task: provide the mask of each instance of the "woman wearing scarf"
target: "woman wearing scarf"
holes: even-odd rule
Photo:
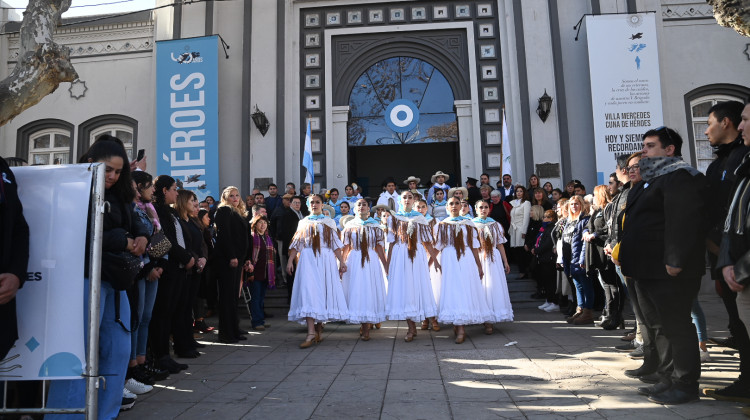
[[[319,195],[309,195],[307,204],[312,213],[300,221],[289,249],[289,260],[287,264],[287,270],[290,275],[295,271],[294,260],[299,257],[296,267],[295,283],[293,288],[288,320],[307,325],[308,333],[304,342],[300,344],[300,348],[306,348],[321,341],[322,323],[332,321],[345,321],[348,316],[348,310],[340,276],[348,270],[342,252],[343,245],[339,237],[334,220],[323,215],[323,197]],[[336,263],[337,259],[339,263],[338,268]]]
[[[447,204],[449,217],[440,222],[435,228],[435,249],[440,252],[439,259],[441,270],[441,290],[438,315],[442,322],[454,324],[455,342],[460,345],[465,339],[465,325],[489,322],[493,320],[493,315],[487,303],[487,299],[482,286],[483,269],[479,259],[478,250],[479,244],[474,223],[469,219],[460,215],[460,200],[455,197],[450,197]]]
[[[354,204],[358,216],[343,225],[342,240],[344,246],[343,258],[347,263],[348,270],[343,276],[343,287],[345,291],[349,313],[348,323],[361,323],[361,335],[363,341],[368,341],[371,326],[385,321],[385,303],[386,293],[383,269],[387,268],[384,250],[384,233],[377,221],[370,216],[370,209],[366,200],[360,199]]]
[[[250,309],[252,319],[251,323],[253,330],[264,331],[266,327],[263,308],[266,289],[275,289],[275,252],[272,240],[268,231],[268,219],[261,215],[257,215],[251,220],[250,227],[251,232],[250,245],[244,269],[248,272],[254,273],[253,279],[250,283],[251,298],[250,303]]]
[[[488,216],[490,211],[489,204],[483,201],[478,201],[475,207],[478,216],[472,220],[475,226],[480,250],[482,271],[485,273],[482,283],[487,302],[492,314],[491,322],[485,322],[485,333],[489,335],[493,332],[493,323],[512,321],[513,315],[506,278],[506,274],[511,272],[503,244],[507,242],[501,224]]]
[[[434,263],[439,269],[439,265],[434,258],[435,252],[432,243],[433,238],[427,221],[423,215],[417,211],[413,210],[414,198],[410,191],[406,191],[401,194],[401,211],[392,214],[389,218],[387,242],[391,244],[388,250],[389,279],[386,312],[389,320],[406,320],[408,327],[405,342],[412,342],[417,333],[415,322],[437,316],[437,310],[430,278],[429,265]]]

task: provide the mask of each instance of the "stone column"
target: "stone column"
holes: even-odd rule
[[[472,100],[455,100],[454,102],[458,123],[458,127],[460,163],[460,170],[462,179],[469,176],[476,177],[481,170],[481,162],[476,162],[475,155],[482,155],[477,153],[477,149],[481,150],[481,143],[480,139],[475,139],[472,108]],[[463,180],[456,180],[456,185],[461,185]]]
[[[326,187],[331,188],[335,187],[341,190],[348,182],[348,132],[349,106],[332,106],[332,130],[328,134],[326,152],[327,163],[326,166]]]

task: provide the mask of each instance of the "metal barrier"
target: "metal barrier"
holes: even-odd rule
[[[105,380],[98,375],[98,353],[101,269],[102,249],[103,223],[105,181],[105,165],[101,163],[89,164],[89,169],[92,173],[92,192],[90,202],[90,233],[91,237],[89,275],[90,283],[88,317],[88,338],[86,360],[86,367],[82,377],[87,380],[85,406],[80,408],[46,408],[46,392],[48,380],[42,380],[42,408],[8,408],[7,394],[9,381],[3,381],[2,407],[0,409],[0,415],[5,414],[85,414],[86,420],[96,420],[98,407],[98,391],[100,379]],[[3,371],[0,366],[0,378]]]

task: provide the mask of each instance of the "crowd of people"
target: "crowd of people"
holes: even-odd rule
[[[195,333],[216,333],[219,343],[237,343],[248,338],[240,327],[238,308],[241,289],[248,291],[252,330],[262,331],[270,327],[264,305],[266,290],[286,287],[290,306],[288,319],[306,326],[307,334],[300,349],[321,342],[324,323],[338,321],[359,325],[359,339],[369,342],[371,330],[387,320],[406,320],[405,342],[415,341],[418,329],[440,331],[440,323],[452,325],[457,345],[465,342],[467,325],[482,325],[485,334],[492,334],[496,323],[514,320],[506,278],[513,262],[523,278],[533,279],[540,311],[562,312],[570,325],[598,325],[605,330],[624,329],[629,305],[637,322],[619,347],[643,365],[623,372],[648,384],[637,391],[658,404],[678,404],[698,400],[701,362],[709,360],[705,317],[696,297],[707,263],[727,310],[732,337],[724,343],[740,350],[740,374],[736,382],[724,389],[703,389],[704,395],[723,400],[750,402],[750,340],[746,326],[750,325],[750,243],[744,234],[750,206],[750,131],[743,130],[750,117],[750,105],[724,101],[710,109],[706,135],[718,154],[704,175],[682,160],[682,136],[665,126],[645,132],[642,151],[618,157],[607,185],[596,185],[590,195],[580,180],[569,181],[562,190],[532,174],[526,185],[516,184],[508,173],[493,187],[488,174],[466,179],[465,186],[449,187],[450,175],[437,170],[428,183],[413,175],[400,182],[387,178],[378,197],[365,197],[357,184],[312,193],[311,185],[286,183],[283,195],[275,184],[267,186],[268,196],[257,189],[243,199],[238,187],[224,187],[218,201],[209,196],[203,201],[169,175],[151,176],[138,161],[130,163],[121,141],[108,135],[97,139],[80,162],[100,162],[106,166],[103,254],[99,338],[99,371],[107,377],[107,387],[99,390],[99,416],[108,419],[133,406],[136,396],[151,391],[153,383],[190,367],[173,359],[201,356]],[[0,276],[0,310],[12,311],[0,318],[14,337],[13,295],[25,273],[16,266],[28,260],[28,245],[24,257],[22,247],[3,253],[3,272]],[[53,381],[47,403],[49,407],[83,407],[85,381]],[[131,258],[137,258],[139,271],[125,282],[120,269]],[[3,234],[28,238],[28,228],[22,218]],[[14,190],[6,186],[1,198],[14,200]],[[204,318],[218,314],[218,325],[210,327]],[[17,219],[21,206],[5,206]]]

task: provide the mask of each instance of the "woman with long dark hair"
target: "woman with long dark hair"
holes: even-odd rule
[[[347,304],[349,311],[348,322],[361,324],[360,333],[364,342],[370,339],[369,333],[372,325],[381,323],[386,320],[385,307],[386,290],[384,275],[384,266],[387,274],[386,260],[384,250],[384,233],[377,221],[370,217],[370,207],[365,199],[356,200],[355,207],[358,213],[351,221],[347,222],[342,233],[342,241],[344,246],[343,258],[347,263],[348,270],[344,275],[342,281],[347,299]]]
[[[201,275],[206,263],[206,251],[201,228],[197,219],[199,207],[196,194],[189,190],[179,190],[177,200],[174,207],[178,214],[185,235],[190,237],[190,245],[187,249],[196,261],[195,265],[186,272],[185,299],[178,304],[175,338],[175,352],[179,357],[188,358],[195,358],[201,355],[196,349],[206,346],[197,342],[193,336],[193,327],[196,319],[202,316],[199,311],[194,314]],[[177,333],[181,336],[178,340]]]
[[[485,334],[493,334],[493,324],[497,322],[507,322],[513,320],[513,314],[506,277],[510,270],[504,246],[507,241],[501,224],[490,217],[490,205],[483,201],[478,201],[475,205],[477,217],[472,220],[476,229],[481,263],[484,274],[482,285],[492,316],[489,321],[484,323],[485,329]]]
[[[158,281],[163,271],[145,252],[142,257],[145,266],[136,282],[137,293],[133,297],[137,300],[132,303],[131,308],[135,308],[136,312],[132,318],[137,322],[137,329],[131,334],[131,354],[127,377],[126,388],[136,394],[140,394],[154,384],[154,374],[145,367],[149,326],[158,287]],[[151,202],[153,198],[154,189],[152,176],[145,171],[133,171],[132,177],[137,193],[134,210],[137,217],[145,227],[150,236],[162,229],[156,211]],[[134,382],[139,382],[145,386],[141,386]]]
[[[265,322],[264,309],[264,300],[267,289],[275,289],[276,265],[275,267],[276,253],[268,228],[269,222],[266,216],[255,215],[250,223],[250,241],[244,269],[254,274],[250,285],[251,296],[250,305],[252,329],[262,332],[268,326]]]
[[[105,190],[104,197],[108,205],[103,217],[102,250],[108,253],[128,252],[138,256],[144,253],[148,241],[145,227],[139,223],[133,212],[131,204],[135,195],[132,185],[128,158],[122,143],[119,139],[106,135],[99,138],[81,158],[81,163],[101,163],[105,165]],[[123,392],[130,351],[130,309],[127,295],[124,290],[116,290],[107,270],[103,268],[100,293],[99,332],[99,375],[106,375],[108,386],[98,391],[98,418],[108,419],[117,417],[121,407],[130,408],[135,403],[133,399],[123,399]],[[57,408],[79,408],[85,406],[85,393],[86,380],[70,380],[52,381],[47,406]],[[84,274],[89,272],[91,242],[87,234]],[[84,304],[87,309],[89,305],[89,279],[85,280]],[[89,311],[85,311],[86,325]],[[72,308],[78,310],[83,308]]]
[[[415,200],[411,191],[404,191],[400,196],[400,212],[392,213],[388,221],[387,242],[391,244],[388,250],[388,293],[386,299],[386,313],[389,320],[406,320],[408,327],[405,342],[411,342],[417,334],[415,322],[437,317],[437,306],[433,290],[433,284],[430,276],[429,265],[439,266],[434,257],[436,253],[432,245],[433,237],[429,224],[422,214],[413,209]]]
[[[149,340],[155,367],[167,370],[171,373],[176,373],[189,367],[185,364],[177,363],[170,355],[169,337],[174,332],[178,332],[175,336],[175,352],[180,353],[187,350],[188,344],[179,333],[183,311],[178,313],[179,308],[183,308],[187,303],[187,273],[195,264],[195,258],[189,252],[191,236],[185,229],[176,210],[172,207],[177,201],[178,193],[176,181],[172,177],[165,175],[160,175],[155,179],[154,204],[164,233],[172,245],[166,257],[159,260],[159,265],[165,269],[160,279],[149,332]]]
[[[320,343],[323,322],[336,321],[345,321],[348,316],[348,308],[340,276],[348,270],[342,254],[343,244],[338,235],[338,230],[333,220],[322,214],[324,198],[320,195],[314,194],[308,197],[307,204],[311,213],[299,222],[297,230],[290,245],[287,272],[291,275],[296,271],[294,288],[293,288],[288,320],[306,325],[308,333],[304,342],[300,344],[300,348],[308,348],[315,342]],[[294,261],[299,257],[295,269]]]

